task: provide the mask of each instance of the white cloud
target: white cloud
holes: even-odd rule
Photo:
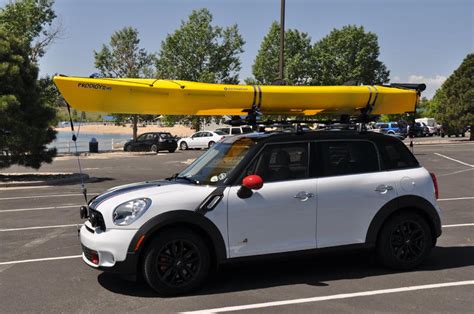
[[[441,75],[437,75],[434,77],[426,77],[422,75],[410,75],[408,79],[409,84],[410,83],[425,83],[427,87],[425,91],[422,94],[423,97],[432,98],[438,88],[443,84],[446,79],[446,77]]]

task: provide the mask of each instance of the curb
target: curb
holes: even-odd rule
[[[2,182],[0,183],[0,187],[4,188],[15,187],[20,187],[41,186],[50,185],[50,186],[71,184],[80,183],[84,180],[84,182],[94,182],[96,178],[90,178],[88,174],[83,174],[75,173],[71,173],[69,177],[63,178],[47,180],[29,181],[24,181]],[[27,175],[26,173],[21,175]]]

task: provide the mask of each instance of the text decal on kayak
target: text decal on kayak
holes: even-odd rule
[[[90,83],[83,83],[81,82],[77,84],[78,88],[85,88],[101,90],[112,90],[112,87],[106,86],[102,84]]]

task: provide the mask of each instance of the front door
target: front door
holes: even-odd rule
[[[256,174],[262,177],[264,184],[260,190],[254,191],[250,198],[242,199],[236,195],[241,186],[234,186],[230,188],[228,196],[228,227],[230,256],[235,257],[311,249],[316,247],[315,233],[316,223],[316,179],[309,178],[308,163],[308,143],[279,144],[268,144],[264,148],[244,172],[245,175]]]

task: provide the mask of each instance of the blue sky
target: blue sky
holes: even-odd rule
[[[456,69],[467,54],[474,51],[474,1],[470,0],[333,0],[286,0],[286,28],[294,28],[309,33],[314,43],[334,29],[349,24],[363,25],[365,29],[378,35],[381,52],[380,58],[391,71],[391,80],[400,82],[421,81],[428,83],[428,89],[424,96],[430,97],[443,81],[448,76]],[[224,26],[236,23],[246,42],[245,51],[241,56],[242,63],[241,80],[251,75],[251,66],[264,36],[273,20],[279,20],[279,0],[192,0],[80,0],[56,0],[55,9],[65,28],[63,38],[56,42],[41,60],[40,65],[41,74],[61,73],[68,75],[87,76],[96,71],[93,64],[93,49],[98,50],[103,43],[107,43],[112,33],[125,26],[132,26],[140,31],[141,45],[151,53],[159,50],[161,42],[167,34],[174,31],[193,9],[207,7],[214,16],[214,23]],[[1,1],[2,5],[8,1]]]

